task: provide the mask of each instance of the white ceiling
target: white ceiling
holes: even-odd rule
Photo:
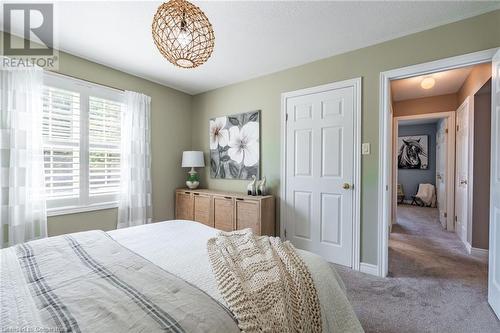
[[[206,13],[214,27],[216,38],[214,53],[207,63],[195,69],[182,69],[175,67],[162,57],[154,45],[151,35],[151,23],[153,15],[161,2],[80,1],[76,2],[58,2],[55,9],[56,29],[60,49],[84,58],[193,94],[198,93],[356,49],[500,8],[500,2],[449,1],[439,2],[386,2],[280,1],[276,2],[234,1],[230,2],[214,1],[192,1]]]
[[[392,99],[395,101],[401,101],[411,99],[426,97],[436,96],[455,93],[461,88],[464,82],[472,70],[472,66],[466,67],[451,70],[439,72],[423,76],[412,77],[410,78],[391,81],[391,89]],[[435,86],[429,89],[423,89],[420,84],[425,77],[431,77],[435,79]]]

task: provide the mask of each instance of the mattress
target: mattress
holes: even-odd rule
[[[193,221],[173,220],[111,231],[107,233],[119,243],[156,265],[174,275],[197,287],[222,304],[227,307],[226,303],[217,289],[217,285],[209,263],[206,245],[208,240],[217,235],[218,230]],[[323,331],[328,332],[364,332],[346,296],[343,284],[335,269],[319,256],[306,251],[297,250],[309,269],[318,292],[322,315]]]

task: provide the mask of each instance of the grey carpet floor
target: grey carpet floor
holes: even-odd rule
[[[389,278],[380,278],[347,269],[339,266],[335,266],[345,283],[348,297],[366,332],[388,333],[415,332],[444,332],[457,333],[462,332],[479,333],[500,332],[500,323],[487,303],[487,263],[467,254],[464,246],[455,234],[443,230],[438,221],[437,209],[403,205],[398,207],[398,224],[394,226],[390,239],[389,258]]]

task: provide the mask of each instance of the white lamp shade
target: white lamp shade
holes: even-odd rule
[[[205,166],[203,152],[201,151],[185,151],[183,152],[182,161],[182,167],[203,167]]]

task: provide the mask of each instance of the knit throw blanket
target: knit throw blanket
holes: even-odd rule
[[[231,232],[222,232],[216,237],[209,240],[207,245],[210,262],[218,284],[218,288],[239,323],[239,328],[244,332],[321,332],[322,326],[320,306],[317,292],[310,273],[290,242],[282,242],[279,238],[264,236],[254,236],[250,228]]]

